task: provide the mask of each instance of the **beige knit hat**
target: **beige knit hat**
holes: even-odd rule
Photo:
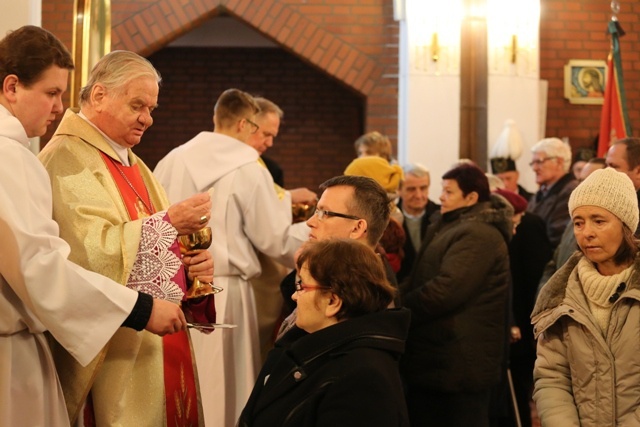
[[[579,185],[572,192],[568,203],[569,211],[572,218],[575,209],[582,206],[595,206],[603,208],[607,210],[613,214],[629,227],[632,232],[635,232],[638,226],[639,216],[638,200],[635,189],[631,180],[626,174],[619,172],[612,168],[605,168],[593,172]]]

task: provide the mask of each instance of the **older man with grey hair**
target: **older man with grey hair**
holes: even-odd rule
[[[568,144],[557,138],[546,138],[535,144],[531,149],[533,156],[530,164],[535,174],[536,182],[540,187],[537,193],[531,198],[527,211],[537,214],[545,221],[547,234],[553,248],[559,244],[564,229],[570,218],[567,205],[570,194],[579,183],[570,172],[571,158],[571,150]]]
[[[400,269],[396,274],[399,282],[409,275],[413,266],[417,253],[421,245],[423,237],[430,222],[430,218],[432,214],[439,211],[440,206],[429,199],[430,174],[427,168],[419,163],[404,165],[404,180],[400,181],[399,192],[400,199],[398,205],[404,217],[403,227],[407,238],[404,245],[404,257]]]
[[[194,195],[170,206],[163,188],[143,161],[131,150],[140,143],[145,130],[153,124],[152,114],[158,103],[160,75],[148,60],[133,52],[112,51],[97,62],[80,92],[80,111],[67,110],[52,139],[38,156],[50,176],[52,188],[53,217],[60,227],[60,235],[71,247],[70,260],[89,270],[102,274],[127,287],[179,305],[200,322],[214,322],[216,313],[212,294],[199,301],[187,300],[185,295],[190,281],[197,277],[206,282],[213,278],[213,262],[211,253],[202,250],[194,257],[181,255],[177,236],[195,233],[210,220],[211,198],[207,193]],[[188,333],[184,331],[169,339],[121,328],[88,367],[82,367],[57,345],[52,346],[71,425],[153,426],[174,424],[204,426],[197,376]],[[90,313],[81,306],[77,310]]]

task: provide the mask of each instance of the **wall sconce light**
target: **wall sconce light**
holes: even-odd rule
[[[434,32],[432,36],[431,43],[431,58],[434,62],[438,62],[440,51],[440,49],[438,39],[438,33]]]
[[[540,0],[489,0],[474,2],[468,5],[466,0],[451,0],[447,2],[428,2],[424,0],[404,0],[404,14],[408,17],[409,59],[411,71],[433,75],[458,75],[460,71],[460,32],[463,19],[473,19],[486,20],[488,49],[489,75],[498,75],[537,76],[539,60],[539,40]]]
[[[519,75],[523,76],[537,73],[539,44],[538,39],[539,32],[540,0],[487,0],[487,19],[489,54],[489,73],[495,75]]]
[[[463,0],[450,0],[446,2],[438,2],[434,4],[423,0],[406,0],[405,5],[406,16],[411,17],[408,21],[408,32],[410,48],[410,67],[413,72],[417,72],[435,75],[458,75],[460,66],[459,52],[460,48],[460,31],[463,6]]]

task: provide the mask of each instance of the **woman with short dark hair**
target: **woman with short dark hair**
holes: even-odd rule
[[[400,362],[407,385],[407,401],[411,424],[417,426],[484,427],[489,425],[489,401],[491,388],[500,381],[506,343],[506,314],[508,298],[509,261],[507,244],[511,237],[513,209],[504,198],[490,194],[488,181],[483,171],[473,164],[462,163],[443,175],[440,215],[428,228],[411,275],[401,288],[403,305],[412,311],[412,322],[405,355]]]
[[[305,244],[297,261],[299,278],[293,298],[297,303],[297,326],[284,335],[269,354],[238,423],[239,426],[349,426],[362,425],[381,427],[409,426],[398,366],[398,359],[403,350],[409,323],[409,312],[404,309],[387,309],[396,291],[386,280],[382,262],[374,251],[362,243],[349,239],[330,239]]]

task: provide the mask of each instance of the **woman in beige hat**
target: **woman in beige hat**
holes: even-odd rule
[[[532,315],[537,345],[537,358],[534,369],[535,389],[533,394],[542,426],[572,426],[595,427],[640,425],[640,292],[638,244],[633,235],[638,225],[639,216],[637,199],[633,184],[626,175],[609,168],[594,172],[572,192],[568,204],[579,249],[549,281],[541,291]]]

